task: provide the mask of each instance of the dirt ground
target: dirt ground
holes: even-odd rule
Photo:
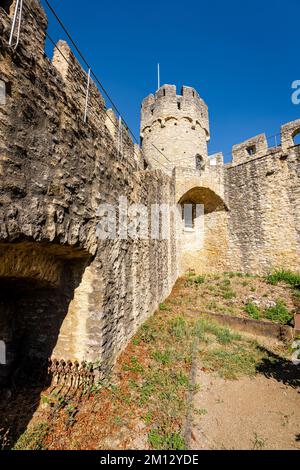
[[[97,384],[88,394],[82,395],[80,391],[71,392],[41,385],[13,391],[0,404],[0,449],[34,450],[151,449],[163,450],[208,449],[300,449],[300,366],[292,365],[290,345],[281,343],[273,339],[240,334],[205,318],[200,311],[209,308],[214,311],[243,316],[245,303],[251,295],[261,304],[282,299],[291,312],[298,306],[290,287],[268,285],[263,279],[224,275],[206,277],[204,281],[184,277],[178,280],[170,296],[140,329],[121,355],[111,376],[106,382]],[[191,370],[196,370],[196,383],[190,383]],[[201,313],[195,316],[194,307]],[[192,408],[188,399],[194,399]]]
[[[226,380],[215,375],[204,372],[198,367],[197,374],[197,380],[200,390],[196,395],[194,401],[195,407],[203,411],[202,415],[194,415],[194,423],[192,431],[190,448],[206,450],[214,449],[235,450],[300,450],[300,392],[294,388],[279,382],[275,379],[267,378],[261,375],[253,377],[243,377],[236,381]]]

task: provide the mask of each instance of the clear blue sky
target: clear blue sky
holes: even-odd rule
[[[291,101],[291,82],[300,79],[300,0],[255,0],[243,2],[234,0],[186,1],[168,0],[132,1],[60,0],[49,0],[67,26],[135,134],[139,136],[140,103],[145,96],[157,89],[156,63],[161,62],[161,83],[177,84],[179,90],[182,84],[194,86],[209,106],[211,129],[210,153],[223,150],[227,161],[231,159],[229,153],[233,145],[262,132],[271,135],[278,133],[282,124],[300,117],[300,105],[293,105]],[[49,31],[55,40],[66,37],[56,25],[56,19],[49,13]]]

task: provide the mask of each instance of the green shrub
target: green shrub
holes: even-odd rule
[[[169,321],[168,323],[170,328],[170,332],[172,336],[174,336],[178,338],[184,338],[188,333],[188,326],[186,320],[181,316],[177,316]]]
[[[205,283],[205,277],[203,276],[198,276],[194,279],[194,283],[198,285]]]
[[[167,305],[166,307],[165,303],[160,303],[159,306],[159,310],[162,311],[167,311]]]
[[[235,292],[231,290],[228,290],[223,292],[222,297],[226,300],[230,300],[236,297],[236,293]]]
[[[265,314],[264,312],[265,317],[273,321],[277,322],[281,324],[286,324],[290,322],[292,320],[293,316],[288,310],[285,304],[281,301],[276,302],[276,306],[266,309]]]
[[[148,437],[151,445],[153,449],[158,450],[186,450],[186,445],[183,437],[178,433],[167,433],[163,430],[152,429],[149,433]]]
[[[261,318],[261,312],[259,308],[254,304],[251,302],[250,302],[246,305],[245,310],[245,312],[252,318],[257,320]]]
[[[300,286],[300,274],[293,273],[292,271],[286,271],[283,269],[279,270],[278,270],[273,273],[269,274],[266,278],[267,282],[273,285],[277,285],[280,282],[284,282],[294,287]]]

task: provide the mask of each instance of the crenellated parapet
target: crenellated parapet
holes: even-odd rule
[[[163,169],[170,173],[174,167],[183,166],[196,169],[199,164],[200,159],[207,160],[207,143],[210,137],[208,110],[207,106],[194,88],[183,86],[180,96],[177,94],[175,85],[164,85],[154,94],[152,94],[145,98],[142,104],[141,115],[141,139],[143,152],[149,159],[154,167]]]
[[[182,119],[188,119],[191,125],[191,129],[196,130],[196,127],[199,126],[206,131],[207,142],[210,138],[208,111],[207,105],[194,88],[185,86],[182,87],[181,94],[177,95],[175,85],[163,85],[155,94],[151,94],[143,100],[142,105],[141,128],[141,132],[143,133],[147,127],[151,127],[156,121],[159,121],[162,127],[165,127],[167,119],[172,119],[179,121]]]
[[[264,133],[251,138],[239,144],[234,145],[232,149],[232,165],[241,164],[264,157],[270,154],[279,153],[285,154],[289,153],[293,148],[297,146],[295,142],[295,138],[300,132],[300,119],[293,121],[286,124],[281,127],[281,133],[280,137],[274,136],[272,138],[273,145],[269,146],[267,137]]]

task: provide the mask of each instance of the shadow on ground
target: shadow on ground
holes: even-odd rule
[[[43,364],[39,367],[35,366],[35,371],[40,370],[40,377],[37,377],[37,374],[32,375],[32,371],[25,368],[23,370],[22,376],[17,377],[9,386],[0,388],[0,450],[12,449],[20,437],[25,431],[35,412],[39,405],[41,393],[49,387],[51,380],[47,373],[47,367]],[[26,380],[23,374],[28,373]]]
[[[259,349],[268,356],[262,359],[260,363],[257,367],[257,372],[263,374],[266,378],[273,379],[284,384],[293,388],[300,388],[300,367],[293,364],[291,360],[287,360],[263,347],[260,346]]]

